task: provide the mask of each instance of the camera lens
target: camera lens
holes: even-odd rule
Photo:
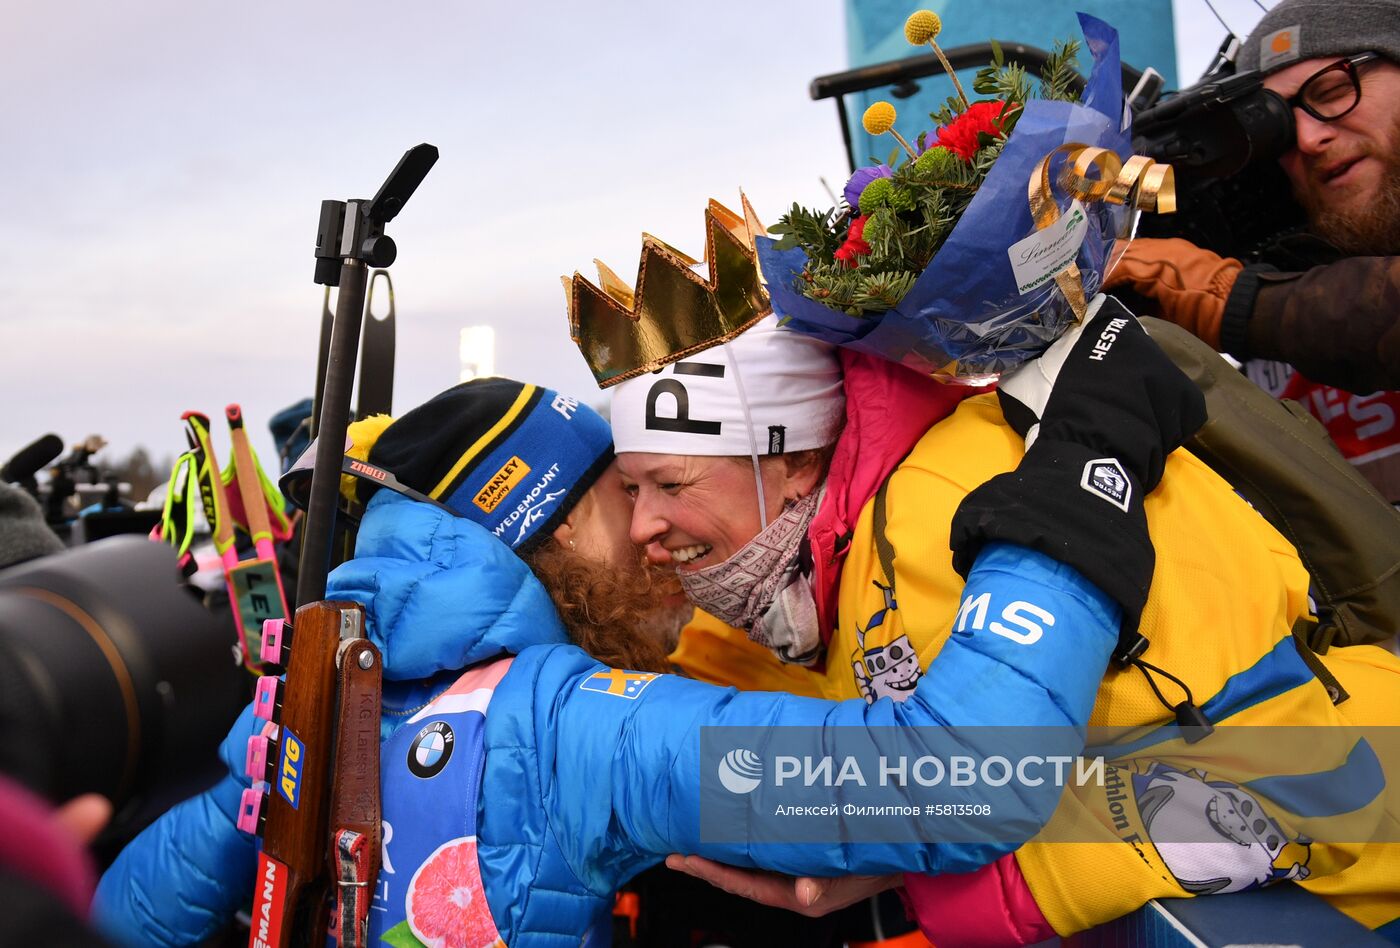
[[[216,748],[244,701],[244,684],[231,658],[232,633],[179,583],[174,550],[140,537],[122,535],[0,571],[0,769],[56,802],[90,791],[109,797],[118,811],[139,798],[178,799],[217,772]]]

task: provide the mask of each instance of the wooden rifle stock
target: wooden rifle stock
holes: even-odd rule
[[[325,944],[328,886],[327,845],[336,702],[336,659],[343,625],[358,631],[364,621],[361,607],[354,603],[317,601],[297,609],[281,711],[276,717],[279,728],[276,754],[267,755],[276,763],[271,775],[272,790],[266,801],[265,843],[259,859],[249,948],[289,948],[294,945],[320,945]]]
[[[346,906],[338,940],[341,945],[364,945],[370,890],[379,867],[381,838],[379,783],[380,656],[376,647],[363,636],[363,608],[354,602],[319,601],[299,608],[282,703],[258,694],[279,729],[270,780],[273,789],[265,800],[265,843],[259,859],[249,945],[253,948],[324,944],[332,880],[360,891],[339,894],[338,906]],[[359,836],[361,857],[355,873],[345,876],[335,839],[344,830]],[[271,648],[286,650],[277,636]]]

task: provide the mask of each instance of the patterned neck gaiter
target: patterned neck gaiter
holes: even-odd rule
[[[678,573],[683,589],[692,603],[729,625],[746,630],[750,639],[768,648],[785,662],[809,665],[820,655],[820,638],[813,592],[804,568],[803,543],[824,491],[824,487],[789,505],[782,514],[726,561],[694,571]]]

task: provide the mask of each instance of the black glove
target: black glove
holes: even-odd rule
[[[1144,498],[1160,481],[1166,457],[1206,422],[1204,396],[1147,335],[1134,316],[1111,298],[1105,298],[1097,314],[1076,337],[1062,338],[1042,356],[1003,379],[998,393],[1006,420],[1027,438],[1028,450],[1018,467],[981,485],[965,498],[952,520],[951,541],[954,568],[965,578],[985,542],[1003,541],[1029,547],[1074,568],[1123,608],[1121,651],[1131,649],[1156,562],[1143,507]]]

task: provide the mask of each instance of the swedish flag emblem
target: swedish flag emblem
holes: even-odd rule
[[[604,693],[635,700],[659,675],[655,673],[645,672],[633,672],[614,669],[607,669],[583,680],[580,684],[580,690]]]

